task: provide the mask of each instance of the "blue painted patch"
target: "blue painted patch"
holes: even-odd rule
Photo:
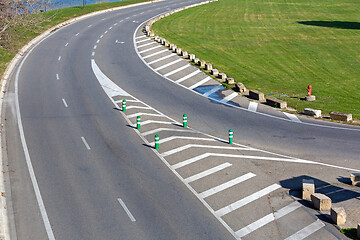
[[[224,97],[224,95],[220,93],[222,92],[220,91],[226,90],[223,86],[219,86],[221,87],[215,92],[209,95],[209,96],[207,97],[211,99],[213,103],[215,103],[219,104],[218,100],[219,101],[221,101]],[[204,94],[209,91],[220,85],[208,85],[206,86],[200,86],[196,88],[192,89],[195,91],[203,95]],[[226,103],[233,106],[238,106],[240,105],[231,101],[230,101]]]
[[[196,88],[192,89],[195,91],[203,95],[204,94],[209,91],[218,86],[220,85],[208,85],[206,86],[200,86]],[[224,90],[225,88],[223,87],[221,88],[220,89],[220,90]]]

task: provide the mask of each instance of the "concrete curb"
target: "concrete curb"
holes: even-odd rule
[[[144,2],[102,10],[97,11],[90,13],[68,20],[57,25],[47,30],[29,42],[24,46],[18,52],[8,65],[4,73],[1,78],[0,83],[1,84],[0,101],[1,127],[2,129],[4,125],[3,118],[3,101],[5,96],[7,84],[12,72],[19,62],[22,57],[33,47],[41,40],[53,32],[59,29],[69,25],[80,20],[93,16],[113,11],[120,10],[125,8],[134,7],[142,5],[149,4],[156,2],[165,1],[163,0],[154,0],[152,1]],[[5,174],[6,174],[3,155],[6,150],[6,145],[3,145],[2,137],[0,137],[0,172],[1,170],[0,179],[0,239],[6,240],[10,240],[10,231],[8,210],[6,202],[6,185]]]

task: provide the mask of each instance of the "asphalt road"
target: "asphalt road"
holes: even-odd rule
[[[132,35],[140,23],[158,14],[191,3],[187,1],[164,1],[102,14],[79,21],[55,32],[32,51],[22,65],[14,71],[7,93],[5,123],[15,227],[12,235],[18,239],[46,239],[47,235],[27,168],[16,117],[14,86],[17,70],[19,70],[19,104],[24,134],[34,170],[55,239],[233,239],[231,235],[181,182],[163,164],[150,148],[144,147],[141,140],[115,109],[96,79],[91,68],[92,53],[97,45],[94,58],[102,71],[118,85],[133,95],[170,117],[181,122],[183,112],[188,115],[189,124],[192,128],[226,139],[228,128],[234,129],[236,142],[286,155],[359,169],[360,165],[359,131],[319,127],[284,121],[217,104],[163,79],[144,65],[135,52]],[[118,200],[122,200],[137,221],[133,222]],[[95,43],[102,34],[100,44]]]

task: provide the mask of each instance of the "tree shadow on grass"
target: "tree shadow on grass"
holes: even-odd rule
[[[336,28],[343,29],[347,29],[360,30],[360,23],[358,22],[337,21],[298,21],[297,23],[305,25],[316,26],[323,27]]]

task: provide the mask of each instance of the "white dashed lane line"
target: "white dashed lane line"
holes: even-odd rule
[[[63,98],[62,100],[65,107],[68,108],[68,105],[65,99]]]
[[[122,199],[119,198],[118,201],[125,211],[128,216],[132,222],[135,222],[136,220],[129,210],[125,204]]]
[[[61,61],[61,56],[59,56],[58,59],[58,61]]]
[[[81,33],[76,33],[75,36],[77,36]]]
[[[87,149],[87,150],[91,150],[90,146],[89,145],[84,137],[81,137],[81,139]]]
[[[66,48],[69,44],[68,41],[65,45]]]
[[[59,74],[56,74],[56,79],[59,80]]]

